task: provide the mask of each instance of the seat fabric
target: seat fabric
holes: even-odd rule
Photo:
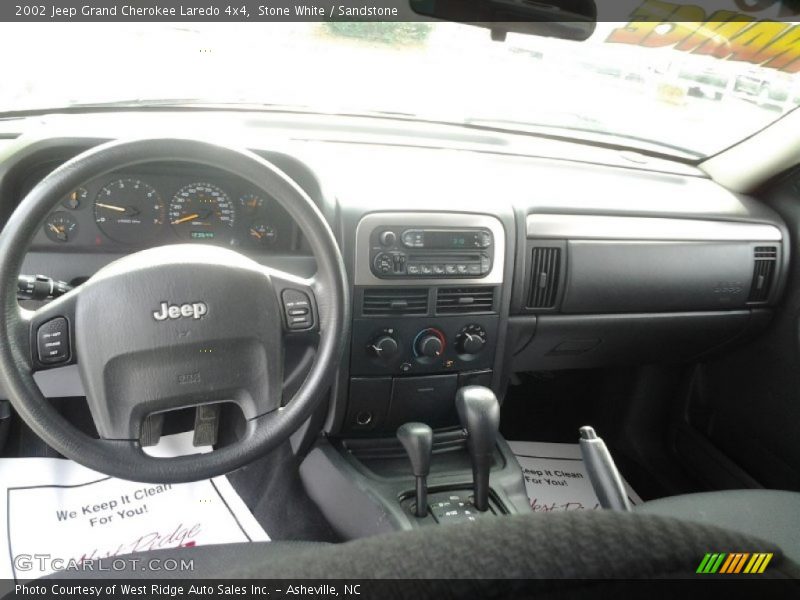
[[[767,540],[781,547],[786,556],[796,563],[800,563],[800,493],[784,491],[757,489],[759,490],[731,490],[681,495],[663,498],[645,503],[636,509],[639,513],[673,517],[689,521],[718,527]]]
[[[656,515],[598,510],[548,514],[540,513],[482,519],[474,523],[425,527],[336,544],[280,542],[210,546],[157,551],[138,555],[139,559],[172,558],[194,559],[193,572],[158,572],[155,576],[187,579],[210,578],[270,578],[355,579],[370,578],[446,580],[418,587],[400,586],[385,591],[388,597],[404,597],[407,591],[414,598],[454,597],[453,580],[466,580],[456,591],[459,598],[497,598],[531,592],[539,592],[582,585],[568,579],[692,577],[706,552],[735,551],[776,553],[764,577],[790,579],[800,573],[794,564],[784,559],[776,545],[742,533]],[[60,572],[57,577],[148,578],[148,572],[147,571]],[[563,579],[556,586],[553,579]]]

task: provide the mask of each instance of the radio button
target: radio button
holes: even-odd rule
[[[396,241],[396,234],[392,231],[385,231],[380,234],[380,243],[384,246],[392,246]]]
[[[419,248],[424,247],[424,233],[419,230],[405,230],[402,235],[402,243],[408,247],[414,247]]]
[[[394,266],[393,269],[395,273],[400,274],[404,273],[405,271],[406,260],[406,256],[402,254],[394,254],[393,257]]]
[[[375,270],[382,274],[389,274],[393,269],[393,259],[390,255],[385,253],[381,253],[376,256],[374,260],[374,264]]]

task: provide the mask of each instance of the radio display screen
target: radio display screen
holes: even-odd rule
[[[436,231],[438,232],[429,232],[431,231],[425,233],[425,246],[432,248],[462,248],[468,246],[469,243],[466,235],[462,233]]]
[[[424,247],[432,249],[458,249],[482,247],[482,242],[479,231],[464,231],[426,230],[424,234]]]

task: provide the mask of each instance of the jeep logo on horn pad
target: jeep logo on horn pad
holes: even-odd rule
[[[159,309],[151,314],[156,321],[164,321],[168,319],[192,318],[199,319],[208,313],[208,308],[205,302],[201,302],[185,303],[180,305],[162,302]]]

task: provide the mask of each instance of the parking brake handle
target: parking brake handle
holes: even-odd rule
[[[619,511],[631,511],[631,506],[622,479],[610,453],[604,442],[589,425],[580,428],[580,438],[579,442],[582,456],[590,480],[602,508]]]

